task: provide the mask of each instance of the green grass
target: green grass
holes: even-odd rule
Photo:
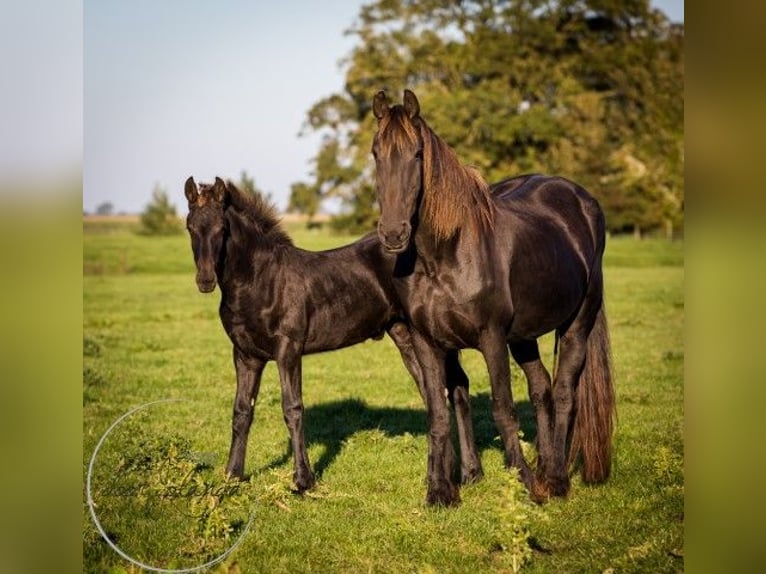
[[[246,467],[251,479],[228,497],[201,496],[223,484],[222,471],[227,457],[234,383],[231,349],[217,316],[218,295],[198,293],[187,235],[168,238],[142,237],[120,224],[84,225],[83,239],[83,478],[96,443],[113,421],[134,407],[159,399],[185,399],[148,407],[121,425],[105,441],[94,472],[95,496],[107,530],[130,555],[134,551],[156,566],[185,567],[200,564],[229,545],[252,519],[243,541],[219,570],[237,572],[606,572],[674,572],[683,570],[684,445],[683,440],[683,244],[611,237],[606,256],[607,300],[617,384],[618,412],[613,477],[603,486],[586,487],[575,477],[570,499],[535,507],[502,464],[502,454],[490,413],[489,385],[483,362],[476,351],[465,351],[461,358],[471,380],[476,431],[486,475],[481,483],[463,488],[460,508],[436,511],[425,507],[426,423],[420,398],[389,338],[303,359],[308,451],[319,480],[316,489],[302,498],[290,492],[292,468],[275,364],[266,368],[250,437]],[[141,480],[162,492],[183,476],[184,485],[196,484],[194,495],[177,498],[108,497],[108,485],[129,480],[140,452],[166,452],[177,440],[188,447],[145,464]],[[91,523],[84,497],[83,559],[85,572],[138,571],[109,548]],[[293,225],[288,227],[298,246],[326,249],[352,239]],[[513,365],[514,393],[529,433],[530,408],[522,375]],[[552,339],[542,340],[544,359],[550,364]]]

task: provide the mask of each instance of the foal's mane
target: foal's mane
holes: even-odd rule
[[[267,243],[271,245],[280,244],[292,244],[292,240],[282,228],[276,209],[273,205],[259,194],[244,192],[231,182],[226,181],[226,198],[224,204],[227,211],[233,208],[245,224],[251,238],[256,239],[260,243]]]
[[[423,196],[420,211],[420,220],[428,223],[437,240],[448,239],[454,236],[461,227],[467,224],[476,231],[480,228],[492,228],[494,219],[488,183],[474,167],[462,165],[455,151],[431,129],[420,116],[410,120],[402,106],[397,105],[391,108],[388,113],[381,121],[379,128],[381,133],[389,129],[390,145],[398,147],[417,140],[418,134],[423,144]]]

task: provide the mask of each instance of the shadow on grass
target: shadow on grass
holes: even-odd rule
[[[304,426],[307,446],[321,444],[325,450],[318,460],[312,462],[312,468],[318,479],[340,453],[345,442],[357,432],[372,430],[379,430],[389,436],[416,435],[426,435],[427,425],[425,407],[413,408],[371,407],[357,397],[310,406],[305,409]],[[480,452],[489,449],[502,450],[502,444],[495,427],[491,409],[491,397],[487,392],[471,397],[472,416],[477,447]],[[533,442],[536,434],[534,409],[528,400],[515,403],[525,441]],[[274,468],[284,465],[292,459],[290,444],[288,439],[286,452],[266,467]],[[459,453],[455,430],[454,416],[452,422],[454,447]]]

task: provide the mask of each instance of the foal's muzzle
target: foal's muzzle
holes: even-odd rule
[[[196,280],[199,291],[203,293],[209,293],[215,290],[216,284],[216,280],[215,275],[209,276],[204,276],[197,273]]]

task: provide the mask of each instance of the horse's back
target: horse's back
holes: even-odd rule
[[[596,199],[581,186],[562,177],[531,174],[507,179],[493,185],[491,191],[497,205],[504,211],[512,214],[521,227],[525,223],[543,229],[553,228],[564,234],[566,239],[577,244],[583,243],[590,246],[595,254],[603,252],[605,231],[604,215]]]

